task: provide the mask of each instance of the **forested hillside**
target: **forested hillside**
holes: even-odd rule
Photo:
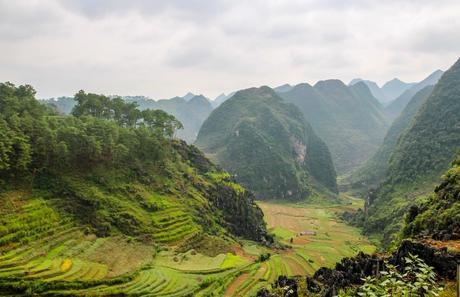
[[[348,87],[338,80],[319,81],[314,87],[305,83],[299,84],[289,91],[278,94],[287,101],[296,105],[302,112],[315,131],[326,143],[331,151],[334,164],[339,174],[347,173],[361,164],[377,150],[386,132],[388,122],[380,104],[372,95],[364,83],[360,82]]]
[[[355,172],[352,177],[352,183],[366,188],[378,186],[378,184],[384,180],[387,169],[389,165],[390,157],[394,150],[400,137],[410,126],[414,118],[421,107],[430,95],[433,89],[433,86],[427,86],[416,94],[411,100],[402,112],[400,116],[392,123],[384,139],[382,144],[376,153],[364,163],[364,165]]]
[[[70,116],[58,116],[35,99],[32,87],[1,83],[0,91],[0,292],[20,293],[89,288],[93,286],[114,285],[132,281],[141,266],[150,263],[155,252],[163,246],[175,246],[176,249],[186,251],[192,248],[201,253],[215,255],[229,250],[237,236],[267,243],[272,241],[266,232],[262,211],[253,203],[254,196],[234,181],[229,174],[216,168],[200,151],[182,141],[172,139],[173,133],[182,126],[174,117],[160,110],[138,110],[135,103],[127,103],[121,98],[110,98],[81,91],[75,95],[76,105]],[[186,281],[182,287],[169,282],[175,278],[157,275],[164,280],[166,292],[197,289]],[[112,287],[117,292],[128,290],[129,286],[122,285]],[[149,275],[153,270],[144,270],[141,274]],[[144,285],[155,285],[144,279]]]
[[[435,193],[429,196],[429,198],[420,205],[414,205],[410,210],[406,218],[406,225],[403,231],[403,237],[424,236],[428,236],[438,240],[460,240],[460,150],[455,160],[453,161],[452,166],[442,177],[442,181],[435,189]]]
[[[294,105],[284,103],[282,99],[271,89],[267,87],[246,89],[238,92],[213,111],[200,130],[196,144],[221,166],[236,175],[237,180],[255,192],[258,198],[265,199],[300,200],[322,193],[336,193],[337,189],[335,172],[327,146],[314,132],[301,113]]]
[[[402,216],[408,208],[418,197],[430,191],[441,175],[448,167],[460,146],[460,59],[443,75],[426,101],[421,107],[410,126],[400,137],[390,159],[385,181],[371,200],[371,204],[367,212],[365,227],[365,231],[382,233],[382,226],[384,227],[383,234],[387,242],[400,227]]]

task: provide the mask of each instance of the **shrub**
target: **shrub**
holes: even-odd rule
[[[263,253],[259,255],[258,262],[263,262],[269,260],[271,255],[270,253]]]
[[[425,262],[415,255],[410,254],[409,257],[405,258],[406,265],[402,271],[400,271],[394,266],[386,264],[387,270],[381,272],[381,276],[377,278],[369,277],[362,279],[366,282],[357,290],[357,295],[365,297],[406,296],[439,296],[439,293],[443,290],[436,284],[436,274],[432,267],[428,266]],[[348,292],[342,292],[339,296],[343,297],[352,296],[356,296],[355,294]]]

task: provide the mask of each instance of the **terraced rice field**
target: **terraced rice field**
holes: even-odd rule
[[[40,199],[16,199],[10,194],[10,200],[3,203],[5,207],[0,210],[0,283],[16,286],[26,283],[31,284],[26,295],[34,293],[33,286],[48,286],[47,296],[111,296],[115,295],[138,296],[253,296],[260,288],[268,286],[280,275],[289,276],[311,274],[321,266],[330,266],[345,256],[351,256],[362,250],[371,252],[374,247],[357,230],[337,220],[333,212],[356,206],[344,206],[292,205],[268,203],[259,203],[264,212],[269,229],[284,243],[293,247],[286,250],[271,250],[246,240],[241,248],[235,245],[233,253],[224,253],[209,257],[194,250],[178,252],[177,247],[185,240],[200,240],[200,229],[180,206],[170,205],[151,214],[156,246],[140,243],[121,236],[99,238],[74,225],[71,220],[60,216],[50,205],[48,201]],[[256,262],[259,254],[269,252],[272,256],[265,262]]]
[[[335,263],[344,257],[353,255],[360,251],[370,253],[374,251],[374,246],[355,228],[340,221],[335,213],[351,206],[347,205],[345,206],[339,205],[330,206],[306,205],[286,205],[267,203],[259,203],[265,214],[269,230],[273,231],[281,241],[292,246],[292,252],[297,258],[301,258],[307,261],[309,270],[318,268],[322,266],[329,266]]]
[[[269,230],[277,236],[280,241],[293,248],[283,251],[271,251],[272,255],[269,260],[252,269],[252,272],[241,275],[232,282],[225,293],[226,296],[250,296],[256,293],[259,288],[269,285],[280,275],[294,276],[299,275],[311,275],[322,266],[332,266],[343,257],[352,256],[361,251],[371,253],[376,249],[367,239],[360,234],[359,230],[340,221],[335,213],[346,210],[353,210],[360,206],[360,201],[346,196],[346,198],[351,203],[325,206],[321,205],[295,204],[283,204],[263,202],[258,203],[264,212]]]

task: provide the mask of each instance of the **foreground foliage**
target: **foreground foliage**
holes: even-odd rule
[[[360,253],[356,257],[342,259],[333,269],[322,267],[311,277],[297,277],[289,278],[285,276],[280,277],[272,284],[273,290],[261,289],[258,293],[257,297],[300,296],[319,296],[323,297],[344,296],[380,296],[456,296],[449,283],[456,280],[456,263],[460,258],[460,253],[449,252],[444,249],[438,249],[420,242],[405,240],[392,254],[375,254],[371,255]],[[447,290],[443,288],[446,283]]]
[[[425,262],[415,255],[411,255],[405,259],[406,265],[401,272],[394,266],[386,264],[386,270],[380,272],[381,276],[376,278],[370,276],[365,278],[365,282],[357,291],[357,296],[370,297],[405,296],[439,296],[439,294],[442,290],[442,288],[438,286],[435,273],[432,267],[428,266]],[[354,294],[342,293],[338,296],[355,296]]]

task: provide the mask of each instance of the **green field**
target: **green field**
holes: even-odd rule
[[[24,193],[17,192],[3,197],[0,221],[0,286],[27,286],[27,294],[39,293],[46,287],[47,296],[108,296],[121,293],[133,296],[252,296],[259,289],[268,285],[280,275],[298,275],[313,274],[320,266],[331,266],[345,256],[351,256],[360,251],[372,252],[375,248],[355,229],[337,219],[336,212],[354,209],[359,206],[360,201],[345,196],[347,203],[334,205],[281,204],[262,202],[258,203],[264,211],[268,227],[281,243],[291,246],[284,250],[273,250],[245,240],[239,245],[235,242],[230,251],[207,255],[191,249],[183,251],[183,242],[189,240],[199,240],[200,229],[189,223],[189,217],[177,206],[171,206],[161,211],[154,217],[157,230],[155,246],[142,243],[123,236],[99,238],[78,227],[55,211],[47,201],[37,198],[23,200]],[[267,261],[260,263],[256,260],[260,254],[269,252],[271,256]]]

